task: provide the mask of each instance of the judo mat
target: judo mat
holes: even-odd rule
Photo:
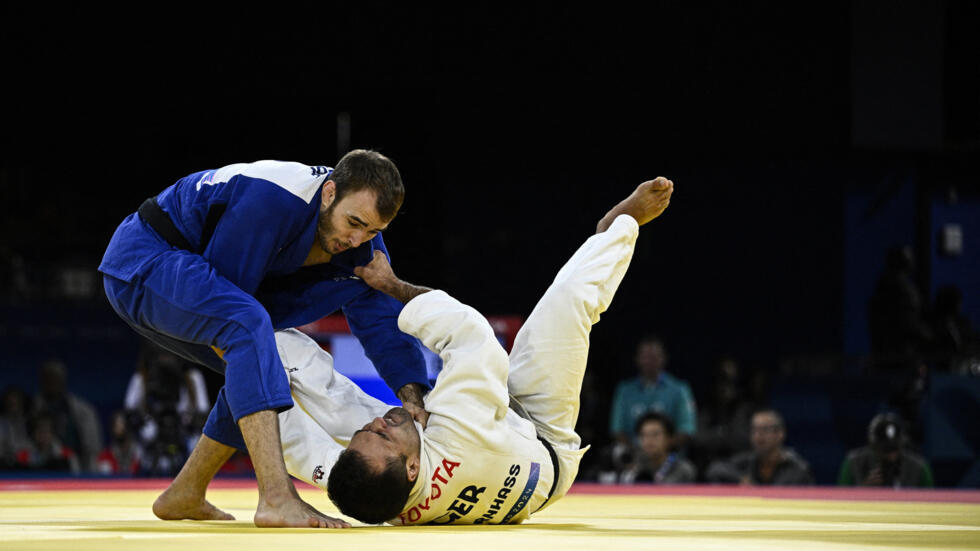
[[[0,550],[66,550],[73,551],[137,549],[147,551],[170,549],[220,551],[325,549],[366,551],[400,549],[469,551],[646,550],[789,550],[980,549],[980,491],[807,488],[751,488],[704,486],[662,487],[577,484],[566,497],[519,526],[441,526],[403,527],[354,525],[350,530],[260,529],[251,525],[258,494],[253,480],[217,480],[209,491],[208,500],[236,517],[236,521],[159,521],[151,512],[151,503],[169,481],[163,480],[0,480]],[[301,496],[327,514],[338,515],[324,493],[298,483]]]

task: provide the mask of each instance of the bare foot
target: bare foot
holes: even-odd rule
[[[349,528],[350,526],[347,522],[324,515],[310,505],[297,498],[290,498],[277,507],[261,499],[254,517],[255,525],[261,527],[300,527],[323,528]]]
[[[597,233],[605,232],[618,215],[625,214],[632,216],[642,226],[657,217],[667,208],[673,189],[673,181],[663,177],[659,177],[651,181],[644,182],[635,189],[633,193],[610,210],[600,221],[597,225]]]
[[[171,487],[160,495],[154,503],[152,509],[154,514],[162,520],[235,520],[233,516],[219,509],[200,496],[181,495]]]

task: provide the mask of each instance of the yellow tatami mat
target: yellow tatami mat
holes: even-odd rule
[[[734,550],[943,549],[980,549],[980,504],[962,503],[773,498],[740,496],[640,495],[573,493],[522,525],[399,528],[356,525],[348,530],[259,529],[250,524],[258,494],[252,487],[212,489],[208,496],[211,502],[236,516],[238,520],[227,522],[158,521],[149,508],[161,489],[112,489],[67,490],[0,490],[0,551],[31,550],[105,551],[123,549],[154,551],[167,549],[219,551],[268,551],[309,549],[350,550],[498,551],[637,550]],[[337,515],[324,494],[302,487],[300,495],[326,513]]]

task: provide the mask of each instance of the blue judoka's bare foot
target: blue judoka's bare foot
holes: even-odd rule
[[[327,516],[320,512],[300,498],[286,471],[283,459],[277,414],[271,410],[263,410],[240,418],[238,422],[255,468],[259,494],[259,503],[253,519],[256,526],[263,527],[289,527],[344,528],[350,525],[344,521]]]
[[[233,516],[217,508],[201,496],[183,494],[172,486],[157,498],[153,505],[153,513],[162,520],[236,520]]]
[[[170,485],[155,501],[152,508],[155,515],[162,520],[234,520],[233,516],[228,514],[209,503],[205,498],[207,486],[220,468],[234,453],[235,449],[220,443],[206,436],[202,435],[184,466]]]
[[[617,216],[624,214],[631,216],[642,226],[657,217],[667,208],[673,189],[673,182],[665,177],[659,177],[651,181],[643,182],[629,196],[614,207],[597,223],[597,233],[602,233],[611,225]]]

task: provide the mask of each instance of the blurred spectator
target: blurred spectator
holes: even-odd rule
[[[137,429],[142,450],[142,469],[145,473],[160,476],[171,476],[178,471],[198,438],[210,408],[205,381],[200,371],[177,356],[147,341],[142,351],[139,368],[129,381],[124,404],[131,425]]]
[[[630,458],[629,462],[619,473],[619,482],[624,483],[649,482],[659,484],[674,484],[693,483],[697,477],[693,464],[673,451],[673,442],[675,435],[674,423],[666,415],[656,412],[649,412],[638,420],[636,430],[638,445]]]
[[[39,411],[31,419],[31,432],[32,440],[27,447],[18,451],[17,458],[18,465],[22,468],[34,470],[57,471],[68,471],[75,474],[81,472],[80,463],[75,451],[61,442],[54,429],[54,418],[45,411]]]
[[[700,409],[698,413],[699,428],[688,449],[688,455],[702,470],[712,461],[749,449],[749,433],[748,429],[752,412],[761,407],[746,395],[739,366],[734,358],[727,356],[720,359],[714,368],[709,399]]]
[[[958,286],[946,285],[937,290],[929,321],[933,337],[933,357],[937,369],[961,373],[969,373],[971,365],[980,363],[980,339],[972,324],[962,311],[962,294]]]
[[[921,457],[905,449],[906,437],[902,422],[899,417],[893,414],[879,414],[872,419],[868,429],[868,445],[849,452],[841,467],[838,480],[839,485],[848,486],[923,487],[933,487],[933,477],[928,463]]]
[[[42,412],[49,418],[54,435],[59,443],[75,451],[81,470],[85,472],[95,471],[96,458],[102,449],[102,430],[94,408],[90,403],[67,390],[67,370],[65,364],[56,359],[49,359],[40,366],[40,390],[33,403],[34,414]]]
[[[610,432],[618,449],[624,451],[629,449],[637,421],[648,411],[662,412],[676,422],[677,436],[675,443],[679,449],[685,446],[690,435],[695,432],[697,424],[696,408],[694,399],[688,383],[665,372],[667,356],[662,340],[657,337],[649,336],[641,339],[636,348],[635,363],[638,369],[638,377],[619,383],[615,391],[610,416]]]
[[[886,255],[886,266],[878,281],[869,305],[869,326],[872,352],[875,366],[880,369],[909,371],[924,353],[931,339],[931,334],[926,322],[922,298],[915,281],[913,252],[910,247],[891,248]]]
[[[99,473],[109,475],[119,475],[123,474],[134,475],[139,473],[142,451],[127,423],[126,415],[122,411],[117,411],[112,415],[109,446],[99,455],[97,464]]]
[[[28,396],[21,388],[14,386],[8,386],[4,390],[0,399],[2,406],[0,413],[0,469],[13,468],[17,462],[17,451],[31,447],[27,416],[28,406]]]
[[[784,421],[779,413],[771,409],[757,412],[752,417],[750,431],[752,450],[737,454],[727,461],[715,461],[709,467],[706,478],[709,482],[724,483],[737,483],[745,485],[810,485],[815,482],[807,462],[792,450],[783,446],[786,434]]]

